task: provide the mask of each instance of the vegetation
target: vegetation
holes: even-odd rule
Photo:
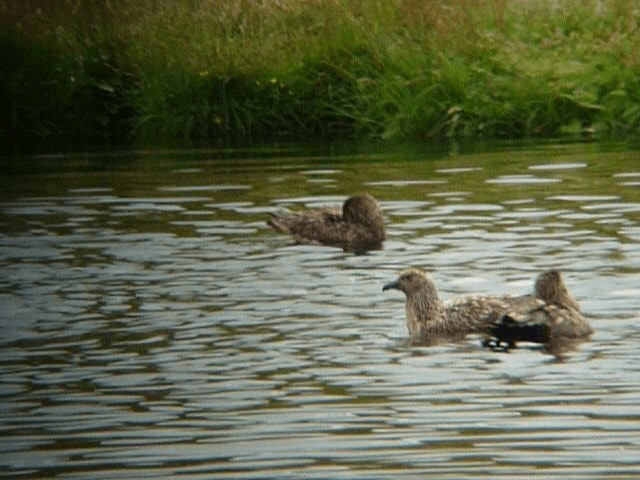
[[[358,0],[68,0],[8,0],[0,5],[0,143],[12,148],[62,137],[93,143],[144,141],[222,141],[226,143],[321,138],[381,138],[397,140],[435,138],[548,136],[570,131],[637,136],[640,132],[640,4],[632,0]]]

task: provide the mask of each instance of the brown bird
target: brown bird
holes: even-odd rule
[[[281,215],[274,215],[266,222],[277,231],[290,235],[297,243],[306,244],[319,244],[337,247],[349,252],[363,252],[369,250],[381,249],[385,236],[384,219],[380,208],[376,200],[368,194],[363,194],[350,197],[343,204],[342,212],[334,209],[315,209]]]
[[[581,313],[580,307],[576,300],[572,297],[565,285],[560,272],[553,270],[548,270],[539,275],[536,281],[533,295],[514,298],[511,306],[494,325],[490,326],[488,332],[495,339],[489,341],[488,345],[494,348],[503,346],[508,349],[516,346],[516,342],[522,341],[546,344],[546,348],[553,353],[560,352],[575,344],[585,340],[594,332]]]
[[[426,273],[417,269],[411,268],[402,271],[396,280],[383,286],[383,290],[398,289],[406,295],[406,319],[409,333],[414,341],[430,343],[436,343],[442,341],[455,341],[463,339],[466,335],[474,333],[487,333],[487,327],[499,321],[505,311],[509,310],[511,297],[505,296],[473,296],[461,298],[449,303],[445,303],[441,301],[435,284]]]
[[[558,271],[552,270],[542,273],[537,279],[534,294],[516,297],[507,295],[501,296],[468,296],[446,303],[441,301],[435,284],[425,272],[417,269],[408,269],[401,272],[397,280],[385,285],[382,290],[397,289],[406,294],[406,317],[409,333],[414,341],[429,343],[460,340],[473,333],[485,336],[484,344],[495,349],[501,348],[508,349],[515,346],[517,341],[541,342],[554,354],[563,351],[570,341],[583,340],[592,333],[592,329],[581,315],[579,306],[567,290]]]

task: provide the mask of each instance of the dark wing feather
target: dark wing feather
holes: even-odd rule
[[[517,297],[510,307],[489,329],[489,333],[499,341],[514,344],[518,341],[541,343],[557,342],[563,339],[576,339],[585,338],[592,334],[593,330],[578,310],[567,308],[553,304],[546,303],[539,299],[529,296]]]
[[[336,246],[342,246],[346,238],[346,232],[348,225],[343,221],[339,212],[334,210],[326,209],[317,209],[296,213],[292,213],[281,215],[274,215],[267,223],[278,231],[291,235],[296,242],[305,244],[314,243]]]

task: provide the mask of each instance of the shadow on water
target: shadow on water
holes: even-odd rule
[[[439,477],[636,478],[640,473],[640,373],[638,312],[640,308],[640,153],[594,145],[546,145],[536,147],[443,156],[396,152],[306,156],[296,150],[242,155],[209,151],[148,153],[132,156],[37,158],[3,165],[0,180],[0,300],[3,336],[0,342],[0,464],[11,478],[217,477],[234,478],[391,478],[429,474]],[[429,269],[446,299],[470,293],[528,293],[538,271],[557,267],[595,329],[596,334],[561,363],[530,345],[505,354],[483,350],[478,339],[427,347],[408,343],[402,295],[381,295],[381,286],[409,264]],[[379,199],[387,221],[388,238],[384,250],[356,256],[332,248],[296,245],[264,224],[268,214],[286,208],[339,206],[347,195],[365,190]]]

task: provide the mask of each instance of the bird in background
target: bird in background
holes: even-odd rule
[[[341,248],[345,251],[358,253],[381,249],[386,236],[383,215],[379,205],[375,198],[367,194],[362,194],[349,197],[344,203],[341,211],[336,209],[321,208],[283,214],[275,214],[266,222],[277,231],[290,235],[295,242],[302,244],[318,244]]]

